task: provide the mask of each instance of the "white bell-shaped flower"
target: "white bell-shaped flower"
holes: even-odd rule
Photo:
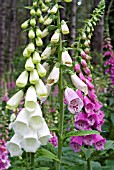
[[[59,68],[58,68],[55,66],[52,70],[50,74],[47,79],[47,85],[50,86],[51,86],[59,80]]]
[[[63,34],[69,34],[69,29],[65,21],[63,19],[61,22],[61,30]]]
[[[48,58],[51,54],[51,46],[47,46],[46,48],[41,55],[41,59],[44,60]]]
[[[36,40],[36,45],[38,46],[42,46],[43,44],[43,42],[41,38],[39,37],[38,37],[34,40]]]
[[[39,100],[41,98],[45,98],[47,95],[47,89],[45,85],[41,79],[40,78],[37,84],[35,84],[35,86],[36,92],[38,96]]]
[[[28,71],[33,71],[34,69],[34,65],[31,57],[29,57],[26,61],[25,65],[25,69]]]
[[[11,126],[16,134],[17,134],[24,136],[27,132],[28,134],[29,129],[29,125],[28,127],[29,123],[29,114],[24,107],[19,113],[16,119],[12,124]]]
[[[36,36],[38,37],[42,37],[42,32],[38,27],[36,30]]]
[[[16,83],[17,87],[18,87],[22,88],[26,86],[28,81],[28,72],[26,70],[22,72],[16,81]]]
[[[32,43],[29,43],[27,47],[26,47],[28,52],[31,53],[33,53],[35,51],[35,47],[34,43],[30,42]]]
[[[62,52],[62,61],[63,65],[65,65],[71,67],[72,65],[72,60],[68,52],[68,50],[67,52],[66,50]]]
[[[60,34],[58,29],[57,29],[51,38],[51,43],[56,43],[60,40],[59,39]]]
[[[46,75],[46,71],[42,64],[38,63],[36,66],[38,73],[40,77],[44,77]]]
[[[38,136],[39,140],[41,143],[41,145],[47,145],[47,143],[52,136],[50,133],[49,129],[46,123],[46,121],[41,128],[41,129],[38,130]]]
[[[21,89],[20,91],[19,91],[8,100],[7,104],[7,108],[11,110],[16,109],[23,97],[24,93]]]
[[[85,93],[86,96],[88,93],[88,88],[86,84],[75,74],[74,74],[72,75],[71,76],[71,80],[74,86],[78,89]]]
[[[25,100],[25,109],[30,112],[31,112],[35,111],[37,102],[37,98],[35,88],[32,86],[30,86],[27,91],[26,93]]]
[[[48,28],[46,28],[42,31],[42,35],[41,38],[42,38],[46,37],[49,33]]]
[[[40,107],[38,103],[37,102],[36,110],[34,112],[30,113],[30,117],[29,122],[31,126],[35,129],[40,129],[42,126],[44,122],[44,118],[42,116],[42,112]]]
[[[47,92],[47,94],[45,98],[44,97],[42,98],[39,99],[43,102],[46,101],[49,95],[51,90],[51,86],[50,86],[46,84]]]
[[[31,84],[36,84],[38,82],[39,78],[38,73],[36,69],[34,69],[34,70],[30,72],[30,76],[29,80]]]
[[[58,4],[57,4],[53,6],[49,13],[52,14],[56,14],[58,9]]]
[[[42,143],[38,140],[37,131],[33,129],[30,127],[29,131],[30,132],[26,134],[23,139],[21,143],[22,148],[27,152],[31,152],[35,153],[40,146],[41,144]]]
[[[40,63],[41,59],[41,58],[38,52],[35,51],[33,54],[33,63],[35,64]]]
[[[23,137],[17,134],[13,134],[15,135],[11,138],[11,140],[6,143],[6,146],[11,156],[11,157],[16,156],[20,156],[23,152],[21,148],[20,142],[22,141]]]

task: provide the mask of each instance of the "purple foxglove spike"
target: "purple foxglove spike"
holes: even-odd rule
[[[65,98],[68,104],[68,110],[72,113],[76,113],[80,112],[83,106],[83,102],[73,89],[67,87],[65,90]]]
[[[84,72],[88,75],[92,74],[91,73],[90,69],[88,67],[84,67],[86,68],[83,68]]]
[[[96,134],[95,137],[94,142],[94,146],[96,149],[97,150],[103,150],[104,148],[105,142],[106,144],[106,139],[101,136],[102,135]]]
[[[94,105],[91,101],[87,96],[84,96],[84,100],[83,100],[85,108],[86,113],[91,113],[93,111],[94,107]]]
[[[77,89],[76,92],[76,93],[82,100],[83,102],[83,94],[81,90]]]
[[[82,81],[86,82],[86,78],[84,76],[82,72],[79,73],[79,77]]]
[[[80,73],[81,72],[80,65],[79,64],[75,64],[74,69],[74,70],[76,73]]]
[[[92,146],[94,142],[95,135],[86,135],[88,136],[84,136],[83,141],[84,144],[90,146]]]
[[[89,90],[88,93],[89,98],[93,101],[97,98],[96,94],[91,90]]]
[[[97,111],[102,107],[102,103],[101,103],[97,100],[95,100],[94,103],[95,105],[94,110]]]
[[[90,90],[94,89],[94,85],[87,79],[85,79],[85,81],[87,85],[89,90]]]
[[[83,137],[77,137],[79,136],[76,137],[74,136],[70,138],[70,145],[71,147],[74,151],[76,153],[81,151],[82,141],[83,141]]]

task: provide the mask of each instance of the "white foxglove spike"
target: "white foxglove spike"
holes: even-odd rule
[[[35,88],[32,86],[30,86],[27,91],[26,93],[25,100],[25,108],[28,112],[32,112],[35,111],[37,102],[37,98]]]
[[[47,143],[52,136],[50,133],[49,129],[46,123],[46,121],[41,128],[41,129],[38,130],[38,136],[39,140],[41,143],[41,145],[47,145]]]
[[[23,137],[17,134],[13,134],[15,135],[11,138],[11,140],[6,143],[6,146],[11,155],[11,157],[16,156],[20,156],[23,152],[21,148],[20,142],[22,141]]]
[[[24,136],[27,132],[28,134],[29,129],[28,124],[29,126],[29,114],[24,107],[19,113],[16,119],[12,124],[11,126],[16,134],[17,134]]]
[[[47,85],[50,86],[51,86],[59,80],[59,68],[58,68],[55,66],[52,70],[50,74],[47,79]]]
[[[60,35],[59,30],[56,30],[52,37],[51,38],[51,43],[57,43],[59,41],[59,37]]]
[[[31,152],[35,153],[39,147],[40,147],[41,143],[38,139],[37,132],[36,130],[33,130],[30,126],[29,133],[26,134],[23,139],[21,143],[22,148],[27,152]]]
[[[7,108],[11,110],[16,109],[22,99],[24,94],[22,90],[19,91],[8,100],[7,104]]]
[[[62,61],[63,65],[65,65],[71,67],[72,65],[72,60],[68,52],[68,50],[67,52],[66,50],[62,52]]]
[[[33,54],[33,63],[35,64],[40,63],[41,59],[41,58],[38,52],[35,51]]]
[[[42,64],[38,63],[36,66],[38,73],[40,77],[44,77],[46,75],[46,71]]]
[[[20,75],[16,81],[16,83],[17,87],[18,87],[22,88],[26,86],[28,81],[28,72],[27,71],[23,71]]]
[[[33,53],[35,51],[35,47],[34,43],[30,42],[32,43],[28,44],[27,48],[26,46],[28,53]]]
[[[38,103],[37,102],[36,110],[34,112],[30,113],[30,117],[29,122],[31,126],[35,129],[40,129],[42,126],[44,122],[44,118],[42,116],[42,112],[40,107]]]
[[[71,79],[74,86],[78,89],[85,93],[86,96],[88,93],[88,88],[86,84],[75,74],[73,74],[72,76],[71,74]]]
[[[38,96],[39,100],[41,98],[45,98],[47,95],[47,89],[42,80],[40,78],[38,82],[35,86],[36,92]]]
[[[41,59],[44,60],[48,58],[51,54],[51,47],[49,46],[48,45],[41,55]]]
[[[61,30],[63,34],[69,34],[69,29],[65,21],[63,19],[61,22]]]
[[[35,84],[39,81],[39,77],[36,69],[34,69],[34,70],[30,72],[30,76],[29,80],[31,84]]]
[[[25,69],[28,71],[33,71],[34,69],[34,65],[31,57],[29,57],[26,61],[25,65]]]

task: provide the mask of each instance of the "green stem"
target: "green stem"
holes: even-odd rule
[[[87,164],[88,170],[92,170],[91,160],[90,157],[87,161]]]
[[[61,163],[62,147],[62,143],[63,129],[64,113],[63,97],[63,78],[62,74],[63,76],[63,71],[61,66],[60,66],[60,70],[59,85],[59,98],[60,108],[58,109],[60,109],[59,113],[60,113],[59,117],[60,115],[59,120],[59,129],[58,144],[58,157],[60,161],[61,162],[57,162],[56,166],[56,170],[60,170]],[[61,65],[62,62],[61,62],[62,46],[62,39],[61,34],[60,32],[60,37],[58,49],[58,61],[60,64]],[[58,19],[57,23],[59,30],[60,28],[60,14],[58,9]]]
[[[31,166],[30,170],[34,170],[34,153],[30,153],[31,162]]]

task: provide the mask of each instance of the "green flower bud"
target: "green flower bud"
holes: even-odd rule
[[[68,3],[72,2],[72,0],[63,0]]]
[[[34,69],[34,70],[30,72],[30,79],[29,80],[31,84],[35,84],[38,83],[39,77],[36,69]]]
[[[44,25],[46,25],[46,26],[51,24],[53,20],[51,17],[49,17],[45,20]]]
[[[42,12],[47,12],[49,8],[48,6],[44,6],[46,7],[42,9]]]
[[[46,37],[49,33],[48,28],[45,28],[42,32],[42,37],[40,38],[42,38]]]
[[[45,3],[48,3],[52,1],[53,0],[45,0]]]
[[[44,23],[44,19],[42,15],[41,15],[38,21],[40,21],[38,22],[43,24]]]
[[[35,34],[33,30],[29,30],[29,31],[28,35],[30,39],[34,39],[35,38]]]
[[[38,73],[40,77],[44,77],[46,75],[46,71],[42,64],[38,63],[36,66]]]
[[[49,13],[52,14],[56,14],[58,9],[58,4],[57,4],[55,5],[54,5],[52,9],[51,9]]]
[[[28,52],[27,48],[26,47],[23,52],[23,56],[28,58],[29,56],[30,58],[31,52]]]
[[[16,81],[16,83],[17,87],[18,87],[22,88],[26,86],[28,81],[28,72],[26,70],[22,72]]]
[[[28,20],[26,21],[25,22],[21,24],[21,28],[23,29],[27,29],[29,25],[29,21]]]
[[[40,63],[41,59],[39,53],[35,51],[33,54],[33,63],[35,64]]]
[[[30,53],[34,52],[35,51],[35,47],[33,43],[31,42],[27,47],[27,51]]]
[[[35,18],[32,18],[30,21],[30,25],[33,26],[37,25],[36,24],[36,22]]]
[[[30,56],[26,61],[25,65],[25,69],[28,71],[33,71],[34,69],[34,65],[32,61],[32,58]]]
[[[36,40],[36,45],[38,46],[42,46],[43,44],[43,42],[41,38],[39,37],[38,37],[34,40]]]
[[[34,9],[31,9],[30,12],[31,15],[34,16],[35,16],[36,13]]]
[[[38,37],[42,37],[42,32],[38,27],[36,30],[36,36]]]
[[[37,9],[36,14],[38,16],[40,16],[42,13],[40,9]]]
[[[37,7],[38,3],[37,5],[37,2],[33,2],[33,6],[36,7]]]

